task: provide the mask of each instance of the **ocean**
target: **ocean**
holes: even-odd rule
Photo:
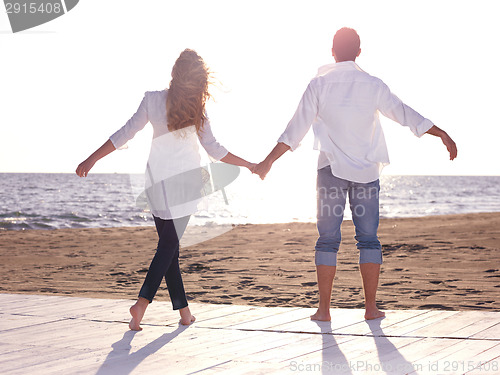
[[[154,225],[151,215],[136,205],[136,199],[142,190],[144,176],[140,174],[91,174],[86,178],[79,178],[75,174],[27,173],[0,173],[0,230],[16,230],[74,228],[116,227]],[[481,212],[500,212],[500,176],[389,176],[381,176],[380,212],[381,218],[397,218]],[[191,218],[190,226],[201,226],[298,222],[315,222],[316,208],[314,183],[300,188],[283,189],[276,184],[272,189],[263,183],[255,176],[241,173],[239,178],[225,189],[227,204],[221,191],[213,193],[198,213]],[[350,210],[346,208],[345,219],[350,219]]]

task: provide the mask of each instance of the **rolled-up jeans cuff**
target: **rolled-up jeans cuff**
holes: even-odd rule
[[[381,249],[360,249],[359,258],[359,264],[368,263],[382,264],[382,253]]]
[[[327,251],[315,251],[315,264],[316,266],[320,265],[335,266],[337,265],[337,252]]]

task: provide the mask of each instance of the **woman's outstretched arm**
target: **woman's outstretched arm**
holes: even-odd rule
[[[253,168],[257,165],[255,164],[247,161],[229,152],[219,161],[221,161],[230,164],[248,168],[253,174]]]
[[[112,152],[116,149],[109,138],[104,144],[86,159],[86,160],[79,164],[76,170],[76,174],[80,177],[86,177],[91,169],[97,161]]]

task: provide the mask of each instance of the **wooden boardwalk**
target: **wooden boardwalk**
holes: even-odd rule
[[[178,326],[178,314],[172,311],[170,303],[156,301],[150,305],[143,322],[143,332],[128,331],[128,310],[133,300],[99,299],[40,295],[0,294],[1,311],[0,330],[0,374],[261,374],[407,374],[500,374],[500,312],[409,310],[386,311],[386,318],[365,322],[362,309],[332,309],[332,322],[315,323],[308,319],[314,309],[233,305],[218,305],[194,303],[190,305],[197,318],[196,323],[188,327]]]

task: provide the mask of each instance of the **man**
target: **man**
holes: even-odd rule
[[[341,240],[340,228],[347,196],[349,201],[356,232],[357,247],[360,253],[359,260],[365,299],[365,319],[369,320],[384,317],[385,313],[376,307],[376,295],[382,258],[381,245],[377,236],[379,220],[379,177],[382,169],[389,161],[385,140],[378,116],[379,112],[404,126],[408,126],[418,138],[427,133],[440,138],[449,151],[451,161],[457,156],[457,149],[453,140],[441,129],[399,100],[380,79],[371,76],[359,68],[355,60],[361,53],[359,36],[354,29],[342,28],[334,36],[332,54],[337,62],[320,68],[317,75],[309,84],[293,117],[271,153],[254,170],[263,180],[271,168],[272,164],[288,150],[294,150],[312,125],[315,136],[315,149],[319,150],[317,190],[318,207],[317,224],[319,235],[315,248],[315,257],[319,294],[319,308],[310,319],[329,322],[331,295],[337,262],[337,254]]]

